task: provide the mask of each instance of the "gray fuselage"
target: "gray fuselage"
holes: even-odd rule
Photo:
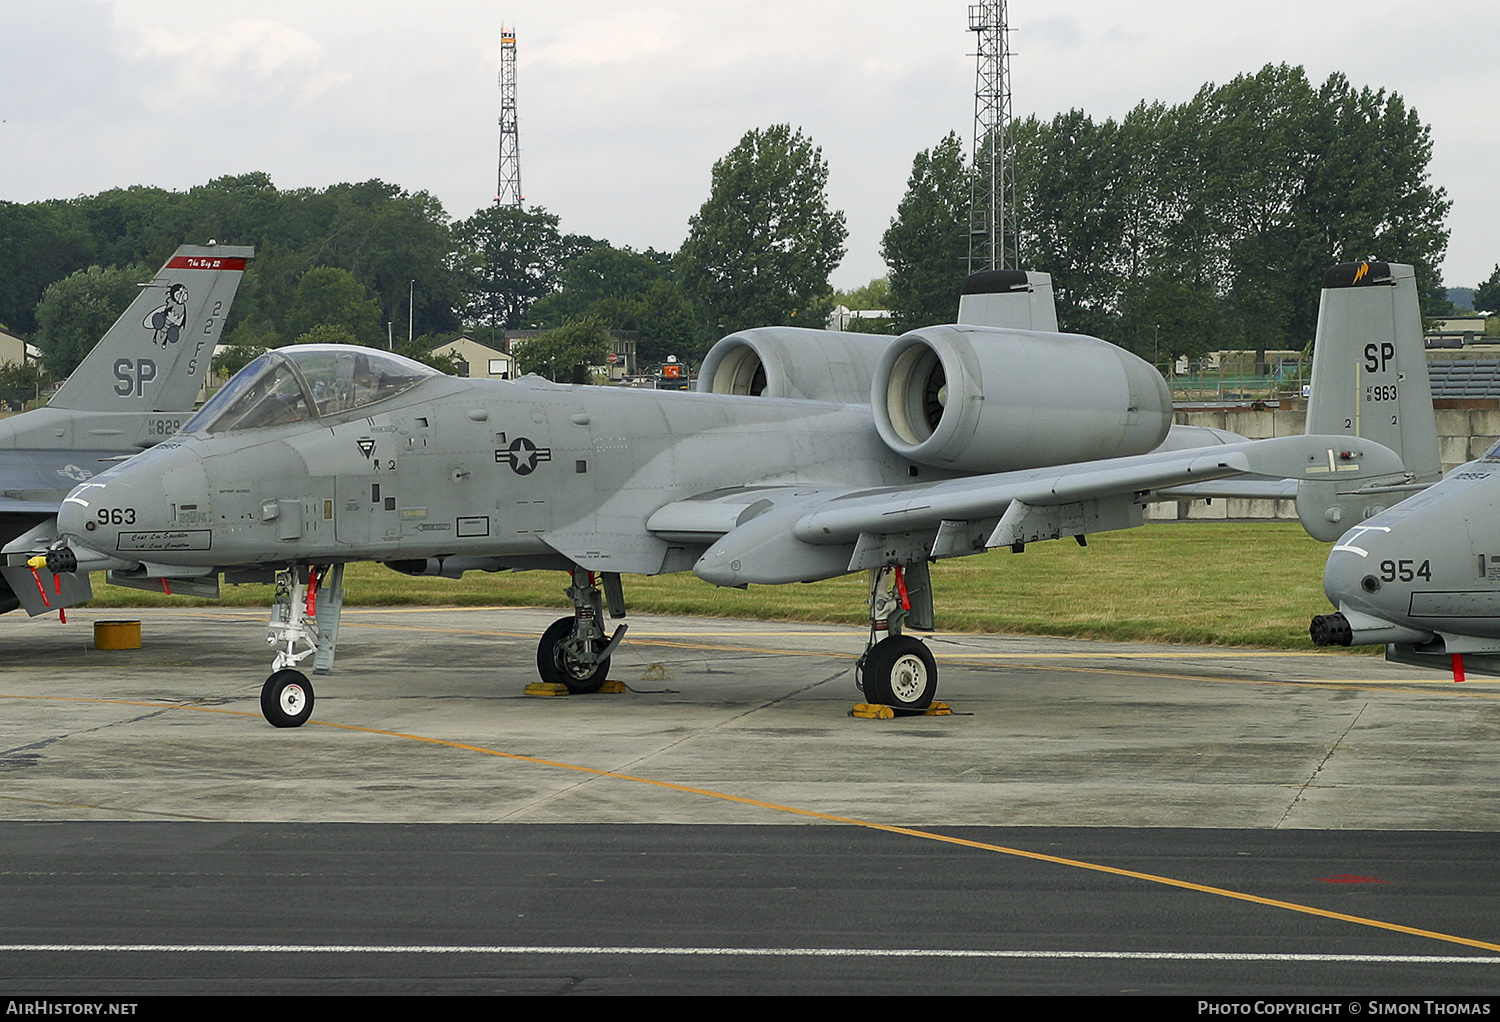
[[[216,433],[183,433],[96,479],[108,489],[81,488],[64,506],[58,525],[94,550],[128,560],[204,566],[468,556],[504,557],[521,567],[589,563],[588,544],[610,551],[600,569],[650,573],[689,566],[667,561],[669,543],[650,534],[644,524],[654,510],[685,497],[747,485],[795,485],[804,481],[866,488],[909,483],[917,470],[880,443],[868,405],[555,385],[540,380],[478,381],[435,376],[398,395],[342,416]],[[921,468],[924,479],[944,478],[947,473]],[[562,551],[572,536],[582,547]]]
[[[1500,640],[1500,479],[1500,457],[1493,450],[1487,456],[1457,468],[1441,482],[1352,528],[1330,552],[1324,575],[1325,594],[1336,607],[1372,618],[1361,637],[1358,618],[1350,617],[1355,626],[1354,642],[1424,642],[1440,633]],[[1384,635],[1376,622],[1384,622],[1416,634]]]

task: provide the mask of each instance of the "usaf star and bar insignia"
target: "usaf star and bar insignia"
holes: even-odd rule
[[[528,475],[534,471],[539,463],[552,461],[552,452],[550,448],[539,448],[527,437],[517,437],[505,448],[495,450],[495,462],[507,464],[519,475]]]

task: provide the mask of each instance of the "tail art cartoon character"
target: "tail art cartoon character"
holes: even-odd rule
[[[146,318],[143,325],[153,331],[153,341],[165,349],[170,344],[177,343],[186,318],[186,304],[189,298],[189,292],[183,284],[173,284],[167,291],[164,304],[151,312]]]

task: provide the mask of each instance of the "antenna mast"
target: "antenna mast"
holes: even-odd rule
[[[978,39],[972,170],[969,260],[968,271],[1019,268],[1019,244],[1016,221],[1016,188],[1014,164],[1014,141],[1011,133],[1012,107],[1006,0],[989,0],[969,6],[969,28]]]
[[[521,208],[524,197],[521,191],[519,141],[516,96],[516,38],[514,29],[501,28],[499,87],[501,95],[500,134],[498,185],[495,200],[496,204]]]

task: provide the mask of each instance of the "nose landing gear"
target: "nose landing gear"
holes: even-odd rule
[[[309,656],[313,662],[313,674],[330,674],[334,663],[343,598],[344,564],[321,567],[290,566],[276,572],[276,595],[272,606],[267,642],[278,651],[273,662],[273,672],[261,690],[261,706],[264,718],[277,728],[298,728],[310,718],[314,703],[313,688],[305,673],[297,669]]]

